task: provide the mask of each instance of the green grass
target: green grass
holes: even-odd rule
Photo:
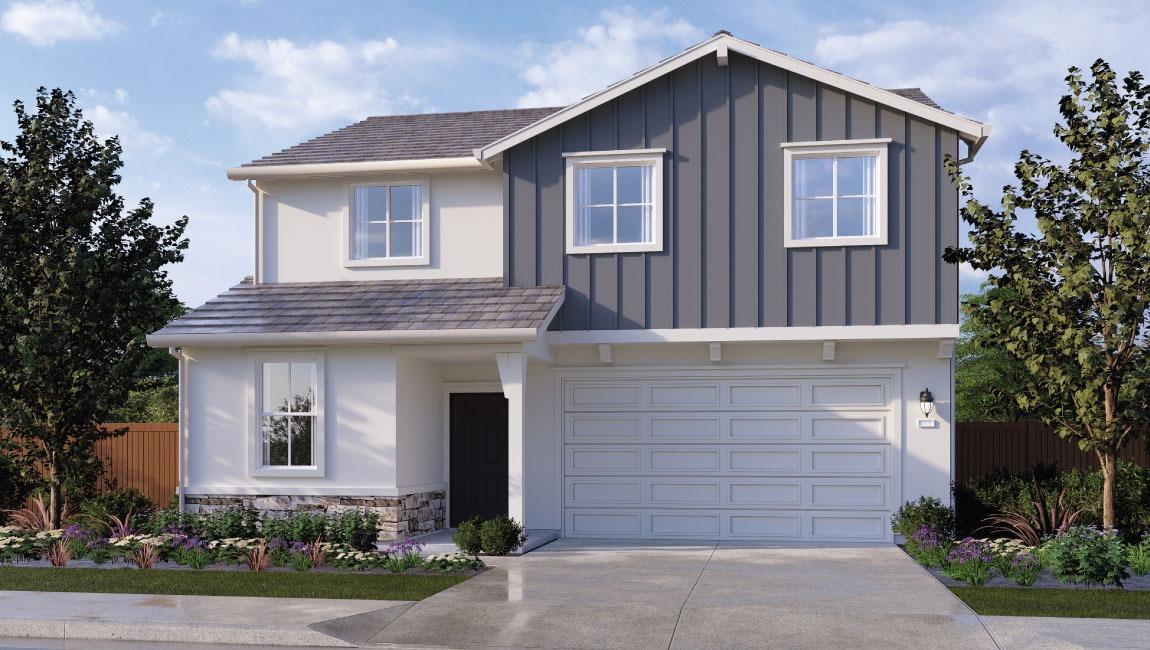
[[[1150,619],[1150,591],[1126,591],[1119,589],[1037,589],[981,587],[950,587],[951,591],[980,615],[1099,618]]]
[[[22,591],[116,593],[174,595],[243,596],[391,600],[420,600],[466,580],[464,576],[444,576],[346,573],[324,573],[158,570],[20,567],[0,567],[0,590]]]

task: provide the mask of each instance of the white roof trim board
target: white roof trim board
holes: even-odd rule
[[[577,116],[589,111],[653,80],[675,69],[709,54],[725,51],[733,51],[852,94],[859,96],[955,130],[961,138],[970,144],[972,155],[990,133],[990,126],[919,102],[886,90],[720,32],[711,38],[585,98],[557,112],[475,151],[477,159],[487,161],[507,150]]]

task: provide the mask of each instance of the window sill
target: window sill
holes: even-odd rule
[[[426,255],[422,257],[386,258],[377,258],[345,260],[343,265],[348,268],[398,267],[429,266],[429,259]]]
[[[661,242],[653,242],[649,243],[621,244],[583,245],[576,245],[572,244],[568,245],[566,253],[570,255],[585,254],[635,253],[636,252],[661,252],[663,249]]]
[[[305,467],[291,468],[285,467],[281,468],[275,467],[261,467],[249,470],[250,477],[308,477],[320,478],[324,477],[324,470],[320,467]]]
[[[792,239],[785,241],[784,247],[787,248],[845,247],[870,246],[883,246],[887,244],[886,238],[882,236],[876,237],[836,237],[801,239]]]

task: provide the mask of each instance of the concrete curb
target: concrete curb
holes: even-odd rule
[[[0,637],[25,638],[46,638],[70,640],[91,640],[223,644],[267,645],[305,647],[356,647],[351,644],[323,633],[302,627],[274,628],[255,626],[221,626],[162,623],[134,623],[81,620],[24,620],[0,619]]]

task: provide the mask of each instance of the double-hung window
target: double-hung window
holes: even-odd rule
[[[662,249],[662,192],[663,150],[642,150],[621,152],[565,154],[567,162],[567,253],[595,253],[656,251]]]
[[[788,247],[862,245],[881,245],[886,243],[886,176],[888,139],[859,141],[784,143],[784,216],[785,242]]]
[[[425,264],[428,232],[427,215],[426,185],[421,182],[397,182],[385,184],[357,185],[352,187],[349,252],[349,262],[353,265]]]
[[[322,475],[323,441],[322,396],[322,362],[319,357],[303,356],[273,356],[255,361],[255,432],[251,468],[256,475],[302,474],[307,475]]]

